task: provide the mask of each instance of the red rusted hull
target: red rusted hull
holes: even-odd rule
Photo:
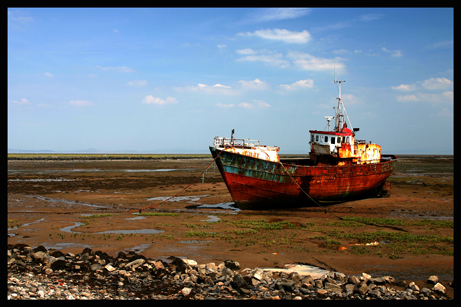
[[[271,207],[279,207],[310,206],[315,205],[302,190],[303,190],[313,199],[317,201],[338,201],[362,197],[378,189],[392,173],[397,161],[397,156],[389,156],[387,160],[383,159],[382,162],[370,164],[337,166],[320,166],[298,165],[284,162],[280,163],[263,160],[224,151],[220,155],[220,150],[210,147],[211,152],[215,158],[219,154],[216,160],[217,165],[235,203],[240,209],[265,209]]]

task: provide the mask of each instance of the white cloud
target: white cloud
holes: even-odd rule
[[[406,101],[428,102],[433,103],[446,103],[453,102],[453,98],[454,96],[452,91],[447,91],[439,94],[425,93],[418,93],[409,95],[401,96],[397,96],[397,100],[405,102]]]
[[[391,56],[396,57],[401,57],[402,55],[402,54],[400,50],[388,50],[387,48],[383,47],[382,48],[382,49],[384,52],[391,53]]]
[[[152,104],[161,105],[173,103],[177,103],[178,102],[176,98],[172,97],[167,97],[166,99],[162,99],[157,97],[153,97],[152,95],[149,95],[145,97],[142,102],[146,104]]]
[[[216,46],[220,49],[223,49],[227,47],[227,45],[223,44],[219,44]]]
[[[22,99],[18,101],[19,100],[12,100],[13,103],[18,104],[30,104],[30,103],[26,98],[22,98]]]
[[[407,91],[420,89],[431,90],[437,90],[448,89],[452,88],[454,83],[450,80],[446,78],[442,77],[443,78],[433,78],[427,79],[423,81],[418,81],[412,84],[402,84],[396,87],[392,87],[392,89],[397,90]]]
[[[392,87],[392,89],[402,91],[409,91],[417,89],[415,88],[417,87],[413,84],[402,84],[396,87]]]
[[[209,94],[233,95],[237,94],[237,91],[235,90],[230,86],[219,84],[219,83],[212,86],[210,86],[206,84],[198,83],[197,86],[191,86],[179,87],[175,87],[173,88],[177,91],[185,91],[202,93]]]
[[[247,89],[255,89],[262,90],[267,88],[267,84],[265,82],[258,79],[254,79],[256,80],[250,81],[240,80],[239,83],[240,83],[242,88]]]
[[[308,8],[263,8],[265,9],[260,9],[255,12],[250,14],[243,20],[238,23],[240,24],[251,24],[272,21],[291,19],[298,18],[309,14],[312,10]]]
[[[310,79],[305,79],[307,80],[300,80],[293,83],[289,85],[287,84],[282,84],[278,87],[280,87],[286,90],[293,90],[307,88],[312,88],[314,84],[314,80]]]
[[[218,103],[215,105],[221,108],[231,108],[235,106],[234,104],[228,104]]]
[[[96,67],[104,71],[113,71],[127,73],[135,72],[136,71],[132,68],[124,66],[116,67],[100,67],[99,65]]]
[[[271,105],[267,103],[262,100],[253,100],[254,104],[255,102],[257,106],[263,108],[270,107]]]
[[[446,41],[436,42],[436,43],[426,46],[423,50],[441,49],[449,48],[453,48],[453,40],[448,40]]]
[[[127,84],[128,86],[139,87],[143,86],[147,84],[147,80],[135,80],[127,82]]]
[[[257,51],[254,50],[249,48],[245,48],[247,49],[242,49],[235,51],[239,54],[246,54],[244,55],[253,54],[257,54]]]
[[[255,36],[260,37],[266,39],[283,41],[287,43],[292,43],[303,44],[309,42],[311,39],[311,35],[306,29],[301,32],[291,31],[284,29],[267,29],[265,30],[257,30],[253,32],[240,33],[237,35],[246,36],[250,36],[248,37]]]
[[[266,49],[263,49],[258,51],[254,53],[245,53],[250,55],[248,55],[238,59],[236,61],[240,62],[247,61],[251,62],[258,61],[274,66],[277,66],[283,68],[288,67],[290,64],[288,60],[284,59],[282,54],[280,53],[270,51]]]
[[[47,77],[53,77],[54,75],[52,73],[46,72],[43,74]]]
[[[271,105],[267,103],[262,100],[253,100],[253,103],[249,103],[245,102],[240,103],[238,106],[248,109],[259,108],[267,108],[271,106]]]
[[[260,15],[253,16],[255,22],[262,22],[280,20],[291,19],[301,17],[310,13],[312,9],[304,8],[269,8],[261,11]]]
[[[418,101],[417,97],[415,96],[417,95],[411,94],[413,95],[397,96],[397,100],[400,101]]]
[[[335,59],[329,59],[317,57],[311,55],[306,53],[295,51],[290,51],[287,56],[288,58],[292,59],[294,65],[306,70],[320,71],[324,70],[333,71],[335,68],[338,72],[342,72],[345,67],[343,63],[336,61],[335,63]],[[338,60],[343,60],[340,58],[335,58]]]
[[[91,106],[95,105],[93,103],[89,101],[79,100],[71,100],[69,103],[70,105],[82,107]]]
[[[12,11],[8,11],[7,14],[8,18],[11,20],[23,23],[27,23],[35,21],[34,20],[34,18],[30,16],[25,15],[24,11],[19,11],[16,10]]]
[[[450,80],[446,78],[429,78],[431,79],[424,80],[422,84],[422,87],[426,89],[432,90],[437,89],[445,89],[449,88],[453,86],[453,82]]]
[[[231,87],[232,86],[227,86],[219,84],[212,85],[214,86],[212,87],[217,88],[230,89]]]
[[[252,106],[251,104],[246,102],[243,102],[239,104],[239,106],[247,109],[251,109],[253,108],[253,104]]]
[[[363,14],[365,15],[361,15],[359,18],[360,21],[365,21],[367,22],[375,20],[381,18],[382,14]]]

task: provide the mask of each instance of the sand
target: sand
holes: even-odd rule
[[[451,227],[431,226],[427,223],[416,223],[421,220],[454,221],[453,156],[399,156],[400,160],[393,174],[388,180],[392,185],[390,197],[355,200],[329,205],[324,208],[314,207],[252,211],[238,209],[232,205],[232,200],[217,169],[210,167],[204,177],[204,184],[200,175],[213,159],[126,161],[121,160],[93,161],[22,161],[8,161],[8,244],[23,243],[33,247],[41,245],[66,252],[79,253],[86,247],[116,255],[120,251],[135,251],[149,258],[162,259],[172,256],[193,259],[199,263],[220,262],[229,259],[239,262],[242,268],[248,267],[281,268],[288,264],[306,264],[351,275],[365,272],[374,276],[390,275],[397,279],[425,282],[429,276],[436,275],[446,284],[454,280],[453,240],[447,240],[398,244],[384,240],[372,246],[349,234],[383,232],[452,238],[455,230]],[[339,217],[385,218],[406,221],[404,225],[382,225],[348,224]],[[158,214],[139,216],[139,209],[144,213]],[[107,214],[102,216],[87,217],[96,214]]]

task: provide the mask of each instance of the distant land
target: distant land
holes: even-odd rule
[[[26,154],[28,153],[32,154],[36,153],[65,154],[212,154],[208,151],[201,150],[199,151],[187,151],[179,149],[165,150],[148,151],[126,150],[113,150],[105,151],[99,150],[92,148],[87,149],[76,150],[66,151],[60,151],[45,149],[39,150],[31,149],[33,150],[15,149],[8,149],[8,153],[18,153],[18,154],[22,153]]]
[[[23,153],[26,154],[28,153],[33,154],[45,153],[56,154],[210,154],[210,152],[206,150],[192,150],[176,149],[148,151],[126,150],[118,150],[102,151],[97,149],[91,148],[86,149],[67,151],[60,151],[45,149],[40,150],[8,149],[8,154],[18,153],[19,154]],[[406,152],[383,152],[383,154],[408,155],[436,155],[451,156],[455,153],[437,152],[425,152],[410,151]],[[280,151],[280,155],[293,154],[308,154],[308,152],[284,152]]]

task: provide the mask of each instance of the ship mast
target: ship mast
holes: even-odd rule
[[[348,128],[352,130],[352,126],[349,119],[343,103],[341,97],[341,83],[347,81],[337,81],[335,80],[334,82],[339,84],[339,97],[335,99],[339,100],[338,101],[338,106],[334,107],[335,111],[335,130],[336,132],[340,132],[345,121],[344,115],[345,116],[346,116],[349,126]]]
[[[339,84],[339,97],[337,98],[338,102],[338,106],[335,109],[335,131],[339,132],[341,128],[341,124],[343,120],[343,116],[344,116],[341,111],[341,106],[343,106],[341,98],[341,83],[346,81],[336,81],[334,82]]]

